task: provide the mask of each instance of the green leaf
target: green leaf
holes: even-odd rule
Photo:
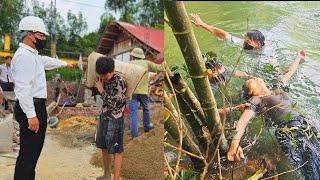
[[[292,114],[290,112],[286,114],[283,119],[285,122],[289,122],[292,118]]]

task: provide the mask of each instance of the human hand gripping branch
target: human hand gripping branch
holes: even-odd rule
[[[242,103],[244,104],[240,104],[236,106],[229,108],[222,108],[218,109],[219,115],[221,116],[226,115],[230,113],[232,111],[239,110],[237,111],[243,112],[246,108],[250,106],[250,104],[248,103]]]
[[[240,141],[245,131],[246,125],[247,127],[249,120],[255,116],[255,112],[249,108],[246,108],[242,114],[236,126],[236,134],[233,138],[230,145],[229,150],[227,154],[227,159],[230,161],[239,161],[244,158],[244,156],[242,148],[240,145]]]

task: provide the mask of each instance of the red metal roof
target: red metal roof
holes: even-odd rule
[[[145,27],[131,24],[125,22],[117,21],[117,23],[121,26],[138,39],[154,49],[161,53],[162,51],[163,53],[164,45],[164,37],[163,30],[161,30],[150,28]]]

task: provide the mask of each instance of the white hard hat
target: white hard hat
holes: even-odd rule
[[[36,31],[38,32],[46,34],[44,35],[49,35],[47,31],[44,23],[42,19],[38,17],[34,16],[27,16],[20,20],[18,31]]]

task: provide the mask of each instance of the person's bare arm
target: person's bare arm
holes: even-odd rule
[[[199,27],[201,27],[206,30],[210,32],[217,37],[222,39],[225,40],[229,40],[231,39],[231,35],[223,30],[207,24],[202,21],[198,14],[191,13],[190,15],[192,19],[191,20],[192,23]]]
[[[298,54],[296,58],[292,64],[291,64],[284,74],[282,80],[283,83],[287,83],[290,79],[298,67],[299,64],[301,60],[305,58],[306,54],[304,50],[299,50]]]
[[[249,106],[251,105],[248,103],[242,103],[244,104],[240,104],[236,106],[229,108],[222,108],[218,109],[219,114],[220,116],[228,114],[232,111],[237,111],[235,110],[242,112]]]
[[[227,154],[227,157],[229,161],[240,161],[242,157],[243,158],[244,158],[243,151],[241,147],[239,146],[240,140],[242,137],[245,131],[246,125],[247,127],[249,120],[255,116],[255,112],[249,108],[248,108],[246,109],[245,109],[240,118],[236,126],[236,134],[233,138],[231,142],[229,150]]]
[[[235,70],[234,75],[237,77],[244,79],[246,79],[250,77],[251,76],[246,73],[247,72],[238,71],[240,70]]]

